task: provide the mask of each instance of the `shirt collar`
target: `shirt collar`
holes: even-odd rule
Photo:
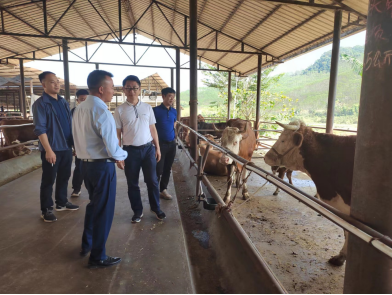
[[[160,106],[164,109],[168,111],[171,111],[172,109],[171,105],[168,110],[167,108],[162,102]]]
[[[99,104],[100,104],[106,108],[108,108],[108,107],[104,101],[98,97],[93,95],[88,95],[86,100],[90,98],[94,100],[94,102],[98,103]]]
[[[43,92],[43,101],[46,103],[51,103],[50,100],[51,98],[54,99],[53,97],[49,95],[45,92]],[[57,95],[58,101],[60,101],[62,99],[64,98],[59,95]]]
[[[134,105],[127,101],[127,99],[124,101],[130,106],[134,106]],[[141,99],[138,99],[138,104],[137,102],[136,106],[140,106],[141,102]]]

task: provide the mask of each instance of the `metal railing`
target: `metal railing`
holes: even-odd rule
[[[237,163],[243,165],[247,163],[246,169],[267,180],[307,206],[325,217],[340,227],[354,235],[375,248],[389,257],[392,258],[392,239],[380,233],[350,216],[343,213],[331,206],[291,185],[252,163],[248,163],[248,161],[211,141],[191,128],[183,124],[178,122],[179,124],[188,129],[197,136],[207,142],[214,148],[220,151]],[[219,203],[223,202],[220,197],[214,196],[218,198],[215,200]]]

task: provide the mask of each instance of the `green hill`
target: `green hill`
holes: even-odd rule
[[[223,103],[224,99],[221,97],[219,97],[219,90],[215,88],[205,87],[198,87],[198,103],[199,113],[201,113],[205,116],[208,116],[213,114],[214,113],[210,107],[210,102],[214,102],[215,101],[219,103]],[[185,109],[183,110],[182,111],[182,116],[189,116],[189,102],[190,96],[189,89],[185,91],[181,92],[181,106]]]
[[[304,70],[291,74],[286,74],[280,79],[279,84],[276,85],[269,91],[283,94],[294,99],[298,99],[298,103],[296,109],[296,116],[310,123],[321,123],[325,124],[326,118],[329,84],[329,75],[331,59],[331,50],[323,54],[315,63]],[[339,66],[336,103],[335,106],[335,123],[340,124],[348,124],[353,125],[357,124],[361,85],[362,77],[352,71],[351,66],[346,62],[340,59]],[[198,87],[199,112],[206,116],[212,115],[215,112],[210,107],[210,102],[216,101],[223,104],[224,99],[219,96],[219,92],[216,88]],[[361,61],[363,60],[364,46],[356,46],[349,48],[341,48],[339,53],[351,55]],[[181,92],[181,96],[182,106],[184,107],[183,116],[189,116],[189,90]]]
[[[302,117],[305,121],[309,121],[321,123],[325,123],[328,98],[331,55],[331,50],[323,54],[315,63],[306,69],[293,74],[288,74],[284,75],[277,85],[270,91],[275,92],[280,92],[294,99],[298,99],[298,105],[296,113],[297,117]],[[357,122],[362,77],[352,71],[351,67],[347,62],[340,60],[339,65],[336,99],[335,110],[335,122],[342,124],[356,124]],[[364,46],[356,46],[352,48],[341,48],[341,54],[348,54],[354,56],[359,60],[363,59]]]

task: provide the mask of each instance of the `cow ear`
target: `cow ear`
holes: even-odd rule
[[[295,132],[293,137],[294,143],[296,146],[300,147],[302,145],[303,139],[303,135],[297,132]]]

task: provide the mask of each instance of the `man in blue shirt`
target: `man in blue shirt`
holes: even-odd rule
[[[72,148],[73,142],[71,128],[71,114],[68,103],[58,94],[60,90],[60,84],[58,79],[54,73],[50,72],[44,72],[39,75],[39,79],[44,89],[44,93],[33,105],[33,118],[35,127],[34,132],[39,137],[39,148],[41,152],[42,166],[42,177],[40,191],[42,218],[45,222],[53,222],[57,220],[56,216],[52,213],[53,207],[52,193],[53,191],[53,185],[56,181],[55,199],[56,203],[55,211],[74,210],[78,210],[79,206],[69,203],[67,197],[67,193],[68,181],[71,175],[72,155]]]
[[[73,192],[71,193],[71,197],[79,197],[81,193],[81,189],[83,182],[83,175],[81,169],[80,160],[75,153],[75,167],[72,180],[72,186]],[[76,93],[76,100],[78,104],[79,105],[86,100],[86,99],[89,94],[88,90],[83,89],[79,89]],[[75,106],[71,111],[72,117],[76,108]]]
[[[111,73],[100,70],[95,70],[88,75],[87,82],[90,93],[85,102],[75,109],[72,127],[76,153],[81,162],[85,185],[89,195],[90,203],[86,206],[86,210],[83,235],[81,256],[85,256],[91,251],[88,264],[90,268],[107,267],[119,263],[122,258],[106,256],[105,246],[111,227],[114,214],[116,191],[116,175],[115,162],[118,163],[119,168],[124,169],[124,161],[127,157],[127,152],[120,148],[116,134],[116,127],[114,119],[106,104],[111,101],[114,93],[114,87]]]
[[[162,89],[162,93],[163,103],[159,106],[153,108],[156,120],[156,127],[158,134],[161,151],[161,160],[157,164],[156,170],[158,178],[158,182],[160,182],[160,197],[167,200],[171,200],[172,196],[167,191],[167,187],[169,182],[172,164],[173,164],[176,153],[175,128],[177,117],[177,111],[172,106],[175,100],[175,90],[169,87]]]

